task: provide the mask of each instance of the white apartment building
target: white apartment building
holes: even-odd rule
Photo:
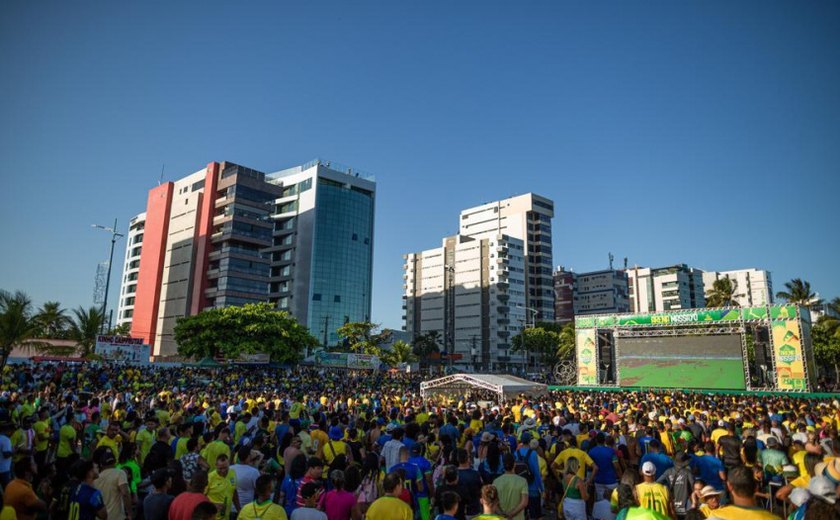
[[[554,215],[554,204],[550,199],[531,193],[525,194],[463,210],[460,215],[460,235],[475,238],[495,237],[499,235],[506,235],[523,241],[525,257],[525,287],[529,317],[529,322],[554,320],[554,297],[552,237],[552,219]]]
[[[705,306],[705,298],[703,278],[703,272],[698,269],[689,267],[683,264],[661,268],[645,268],[635,267],[627,269],[629,300],[630,311],[639,313],[658,312],[679,309],[699,308]]]
[[[126,236],[126,250],[118,304],[116,325],[120,326],[126,324],[130,325],[132,321],[139,269],[146,217],[146,212],[137,215],[130,220],[128,232]]]
[[[768,305],[774,303],[771,273],[768,271],[751,268],[747,269],[717,272],[711,271],[704,272],[702,276],[706,294],[711,290],[715,281],[724,278],[728,278],[734,282],[737,303],[742,307]]]
[[[485,236],[479,238],[457,235],[443,239],[442,247],[404,255],[404,288],[405,330],[414,337],[436,330],[443,343],[441,350],[461,357],[452,363],[464,367],[470,366],[479,371],[502,370],[524,362],[522,355],[514,356],[511,351],[513,337],[529,322],[526,314],[524,245],[522,240],[505,235]]]

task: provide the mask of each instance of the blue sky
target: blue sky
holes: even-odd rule
[[[643,267],[684,263],[710,271],[754,267],[771,270],[777,290],[789,278],[804,277],[825,297],[840,296],[838,212],[840,173],[840,5],[836,2],[374,2],[6,2],[0,5],[0,145],[4,194],[0,212],[0,288],[26,290],[38,304],[53,298],[68,307],[91,304],[96,264],[108,255],[108,236],[89,227],[118,218],[122,226],[145,206],[147,190],[156,185],[163,164],[169,181],[224,159],[269,172],[322,156],[375,174],[378,180],[373,318],[387,326],[400,327],[402,253],[439,246],[441,237],[456,232],[460,209],[532,190],[555,200],[554,262],[582,271],[606,268],[608,251]],[[119,244],[113,281],[119,280],[124,245]]]

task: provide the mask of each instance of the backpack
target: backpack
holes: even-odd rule
[[[515,458],[514,473],[526,479],[529,484],[533,483],[535,479],[535,476],[528,463],[530,456],[533,452],[533,449],[528,448],[523,458],[520,451],[516,451]]]

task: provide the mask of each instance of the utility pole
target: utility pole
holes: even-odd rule
[[[324,325],[323,342],[323,346],[326,351],[328,344],[328,333],[329,315],[324,316]]]
[[[110,281],[115,242],[124,235],[117,232],[117,219],[115,218],[113,227],[108,227],[96,224],[92,224],[91,227],[104,230],[111,233],[111,241],[105,289],[104,298],[101,311],[102,317],[102,323],[100,329],[100,333],[103,333],[106,323],[106,313]]]

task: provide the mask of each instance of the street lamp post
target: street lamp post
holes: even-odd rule
[[[108,227],[96,224],[92,224],[91,227],[104,230],[111,233],[111,241],[108,266],[105,289],[102,307],[102,324],[100,328],[100,332],[104,331],[105,323],[111,272],[115,242],[116,242],[118,238],[125,236],[117,232],[117,219],[115,219],[113,227]]]

